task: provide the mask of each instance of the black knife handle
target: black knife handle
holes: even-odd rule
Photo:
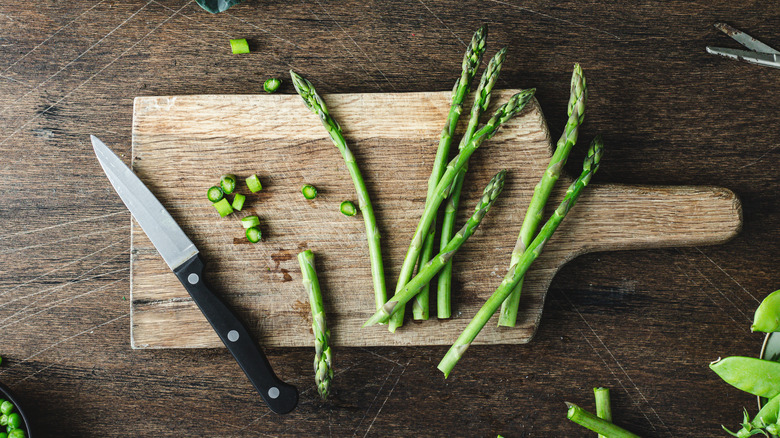
[[[278,414],[284,414],[291,411],[296,407],[298,399],[298,392],[296,387],[283,382],[276,376],[263,352],[237,317],[207,286],[203,278],[204,263],[198,254],[174,270],[174,272],[245,373],[272,411]]]

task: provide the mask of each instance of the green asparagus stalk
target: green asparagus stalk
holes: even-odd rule
[[[499,286],[474,317],[445,355],[438,365],[438,369],[447,377],[484,326],[523,277],[533,262],[540,255],[542,250],[564,218],[577,201],[583,189],[587,185],[598,168],[603,149],[603,143],[600,137],[596,137],[591,145],[588,154],[583,164],[583,172],[569,187],[563,200],[522,255],[518,263],[507,273]]]
[[[456,82],[453,89],[451,107],[444,127],[441,133],[439,144],[428,183],[428,188],[426,202],[433,196],[433,192],[445,170],[453,137],[462,111],[464,101],[470,90],[471,83],[478,69],[485,50],[487,34],[487,25],[483,25],[475,32],[463,58],[461,75]],[[426,284],[420,292],[413,304],[413,315],[415,320],[427,320],[429,313],[429,285]],[[419,260],[418,272],[431,257],[433,253],[436,226],[431,226],[425,241]]]
[[[355,188],[360,209],[364,220],[368,244],[376,307],[380,308],[387,300],[384,271],[380,243],[380,237],[372,204],[363,178],[354,156],[348,147],[340,126],[330,115],[324,101],[318,94],[312,84],[307,80],[291,70],[290,72],[295,89],[302,98],[307,107],[313,112],[318,114],[325,128],[344,159]]]
[[[329,344],[330,332],[327,328],[325,320],[325,315],[322,296],[314,262],[314,255],[310,249],[297,254],[302,273],[303,284],[307,291],[312,313],[312,328],[315,338],[315,356],[314,363],[315,381],[318,392],[324,401],[327,397],[334,373],[332,368],[331,353]]]
[[[566,402],[568,409],[567,415],[568,419],[586,428],[605,436],[612,438],[639,438],[639,436],[617,426],[610,422],[600,418],[572,403]]]
[[[502,48],[492,58],[483,74],[475,95],[475,99],[471,111],[468,125],[459,145],[459,151],[464,148],[477,128],[481,115],[488,107],[494,85],[497,81],[506,53],[507,48]],[[452,192],[446,203],[442,223],[440,243],[440,250],[446,247],[453,233],[458,206],[463,183],[468,164],[466,164],[456,178]],[[451,314],[451,300],[452,260],[450,259],[440,273],[438,278],[437,297],[437,318],[449,318]]]
[[[593,389],[594,393],[596,408],[596,415],[600,418],[610,422],[612,422],[612,413],[611,408],[610,393],[609,388],[598,387]],[[609,438],[605,436],[600,434],[599,434],[599,438]]]
[[[501,125],[519,113],[534,95],[535,89],[530,89],[519,92],[513,96],[495,112],[493,116],[483,127],[478,130],[470,141],[448,165],[434,192],[434,196],[426,204],[422,215],[408,249],[401,269],[396,287],[396,293],[402,290],[411,277],[415,265],[418,259],[424,239],[436,215],[441,202],[449,195],[454,178],[471,156],[484,141],[495,135]],[[392,333],[402,324],[403,318],[402,312],[396,312],[392,317],[389,324],[389,329]]]
[[[436,275],[446,264],[467,239],[475,232],[481,221],[503,189],[506,170],[502,170],[494,176],[485,188],[472,216],[466,223],[453,237],[445,247],[419,270],[416,276],[412,279],[364,324],[364,327],[388,321],[392,315],[404,309],[405,304],[414,297],[416,293]]]
[[[579,64],[575,64],[572,76],[570,98],[568,105],[568,113],[569,117],[563,133],[557,143],[556,149],[541,180],[536,187],[528,208],[514,249],[511,256],[510,269],[517,264],[524,251],[533,238],[543,217],[544,208],[555,184],[559,177],[571,150],[577,140],[580,126],[584,119],[587,91],[586,81]],[[514,327],[516,322],[522,285],[522,278],[509,297],[502,305],[498,323],[499,326]]]

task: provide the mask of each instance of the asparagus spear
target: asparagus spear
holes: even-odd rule
[[[542,250],[566,215],[576,202],[583,188],[587,185],[598,168],[603,148],[603,143],[600,137],[596,137],[592,143],[587,156],[583,164],[583,172],[570,186],[567,190],[564,199],[523,254],[517,264],[506,275],[497,289],[477,313],[452,346],[437,366],[444,374],[446,378],[480,331],[523,277],[531,265],[538,257]]]
[[[638,436],[619,427],[610,422],[600,418],[572,403],[566,402],[568,408],[567,417],[572,421],[584,427],[600,434],[600,436],[607,436],[613,438],[639,438]]]
[[[468,125],[459,145],[459,150],[463,149],[470,139],[478,125],[480,116],[487,108],[489,104],[493,87],[497,81],[506,53],[507,48],[502,48],[491,60],[482,76],[481,80],[475,95],[475,100],[472,106]],[[440,249],[444,248],[449,241],[454,230],[455,220],[464,179],[468,164],[466,164],[456,178],[452,192],[445,206],[445,210],[442,222],[442,229],[440,241]],[[440,273],[438,278],[437,299],[437,318],[449,318],[451,314],[451,307],[450,298],[452,271],[452,260],[450,259]]]
[[[411,277],[412,272],[419,256],[424,238],[437,214],[438,209],[442,201],[449,194],[454,178],[469,158],[484,141],[492,137],[502,124],[513,117],[521,111],[533,96],[535,89],[530,89],[519,92],[513,96],[495,112],[493,116],[482,128],[478,130],[466,146],[448,165],[434,192],[434,196],[427,202],[405,257],[396,287],[396,294],[404,287]],[[402,312],[396,312],[390,320],[389,329],[392,333],[402,324],[403,318]]]
[[[384,271],[380,243],[380,237],[373,209],[365,183],[354,157],[347,145],[342,133],[340,126],[330,115],[324,102],[310,82],[290,69],[292,81],[296,90],[310,110],[318,115],[335,145],[339,150],[344,159],[356,190],[360,210],[364,219],[368,244],[375,299],[377,309],[381,307],[387,300]]]
[[[406,303],[443,268],[461,246],[476,230],[485,215],[502,190],[504,185],[506,170],[502,170],[494,176],[485,188],[472,216],[461,229],[453,237],[445,247],[419,270],[416,276],[412,279],[364,324],[364,327],[388,321],[393,314],[402,311]]]
[[[315,357],[314,362],[315,380],[318,392],[324,401],[327,397],[334,373],[332,368],[330,347],[329,343],[330,333],[326,325],[323,301],[314,263],[314,255],[310,249],[297,254],[302,273],[303,283],[307,291],[312,313],[312,329],[315,336]]]
[[[545,205],[555,184],[559,177],[562,169],[565,165],[570,152],[577,140],[580,126],[583,122],[587,97],[587,87],[585,79],[579,64],[575,64],[572,76],[570,98],[568,106],[568,113],[569,117],[563,133],[557,143],[556,149],[541,180],[536,187],[528,208],[514,249],[511,256],[510,271],[517,263],[536,232],[542,218]],[[502,305],[498,323],[498,326],[515,327],[522,285],[522,278],[520,281],[506,301]]]
[[[487,34],[487,25],[483,25],[475,32],[463,58],[461,75],[456,82],[453,88],[451,107],[444,127],[441,133],[439,144],[428,183],[428,188],[426,202],[431,199],[434,190],[445,170],[453,135],[457,126],[459,118],[462,112],[463,103],[469,92],[471,83],[478,69],[485,49]],[[418,320],[427,320],[429,312],[429,286],[426,284],[417,297],[413,304],[413,317]],[[434,241],[436,228],[431,226],[423,247],[419,260],[418,272],[431,257],[433,253]]]
[[[596,413],[598,417],[607,421],[612,422],[612,415],[610,397],[610,393],[609,388],[599,387],[593,388],[595,397],[596,409]],[[604,435],[599,434],[597,438],[609,438]]]

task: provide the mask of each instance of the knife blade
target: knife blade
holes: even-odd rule
[[[197,248],[148,188],[101,140],[92,134],[91,139],[94,150],[100,164],[113,187],[165,261],[180,281],[271,410],[279,414],[288,413],[296,407],[298,399],[297,388],[282,381],[276,376],[263,352],[237,317],[208,287],[203,279],[205,265]]]

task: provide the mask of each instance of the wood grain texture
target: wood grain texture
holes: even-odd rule
[[[311,346],[311,317],[303,290],[296,256],[304,247],[315,251],[334,346],[450,345],[505,275],[510,254],[535,185],[546,167],[552,148],[548,128],[536,100],[483,146],[471,162],[459,224],[469,216],[485,182],[502,167],[510,171],[503,195],[478,232],[456,257],[454,318],[411,323],[391,335],[384,326],[360,327],[374,311],[371,277],[363,222],[338,213],[339,201],[356,197],[346,169],[316,115],[307,110],[297,95],[249,95],[241,96],[196,96],[140,97],[135,100],[133,128],[133,167],[210,261],[209,281],[245,319],[263,346]],[[640,187],[611,185],[590,187],[527,275],[517,327],[513,329],[487,327],[474,342],[480,344],[528,343],[538,328],[547,288],[561,265],[579,255],[591,251],[723,243],[741,229],[741,206],[735,195],[727,189],[704,187]],[[441,127],[449,108],[450,95],[446,92],[324,95],[334,118],[340,123],[365,176],[379,218],[388,282],[392,285],[424,204],[425,188]],[[223,346],[220,340],[136,223],[132,226],[131,293],[131,341],[134,348],[186,348]],[[246,177],[256,172],[265,182],[263,191],[250,197],[245,210],[222,220],[203,196],[224,172]],[[262,243],[252,246],[242,238],[238,217],[258,213],[266,234]],[[304,200],[299,191],[304,182],[316,185],[321,195],[312,201]],[[571,179],[562,178],[550,205],[557,205]],[[492,107],[498,106],[518,90],[496,91]]]
[[[779,72],[707,55],[705,45],[740,47],[711,25],[723,20],[777,48],[780,10],[769,2],[687,1],[644,2],[515,0],[317,1],[246,0],[225,14],[209,15],[189,0],[3,0],[0,7],[0,237],[0,381],[14,389],[35,418],[40,436],[99,437],[219,436],[450,437],[591,437],[596,435],[566,420],[564,400],[593,410],[592,386],[610,386],[615,422],[643,437],[724,436],[721,426],[738,427],[743,406],[755,414],[755,398],[725,384],[706,365],[719,356],[758,354],[763,337],[748,330],[758,301],[780,286],[780,135],[775,127],[780,109],[776,91]],[[588,253],[562,266],[550,285],[539,330],[528,345],[474,345],[446,381],[436,367],[447,347],[335,347],[332,354],[336,375],[328,403],[319,402],[312,376],[313,347],[266,349],[277,374],[301,388],[301,405],[287,417],[270,414],[232,357],[223,349],[132,349],[130,345],[130,215],[103,175],[90,146],[89,134],[97,134],[130,164],[133,100],[137,96],[253,94],[268,77],[285,77],[290,67],[309,77],[323,93],[450,91],[460,66],[465,43],[482,23],[489,23],[488,56],[504,45],[509,48],[499,88],[535,87],[553,139],[565,125],[571,64],[580,62],[591,87],[582,139],[602,133],[609,147],[593,185],[716,186],[733,190],[743,203],[744,227],[737,237],[719,246]],[[249,38],[254,53],[241,57],[230,54],[229,38]],[[576,173],[584,152],[577,147],[566,169]],[[295,93],[288,80],[278,92]]]

